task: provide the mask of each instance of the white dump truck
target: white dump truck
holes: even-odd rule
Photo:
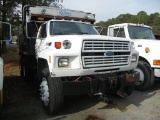
[[[160,47],[160,41],[158,40],[156,40],[151,27],[143,24],[125,23],[121,24],[118,24],[112,25],[108,27],[108,36],[125,38],[129,39],[133,44],[132,45],[139,53],[139,60],[137,68],[135,70],[140,72],[140,78],[138,82],[136,84],[136,89],[139,90],[146,90],[150,88],[154,83],[155,77],[159,78],[160,76],[160,55],[158,52]]]
[[[99,94],[103,100],[107,100],[107,92],[112,92],[124,97],[129,95],[133,92],[135,83],[139,78],[139,72],[134,71],[138,63],[139,54],[132,46],[130,41],[125,38],[117,38],[111,37],[101,36],[93,26],[93,24],[95,21],[95,16],[94,14],[81,11],[67,9],[63,9],[56,7],[34,6],[25,6],[23,10],[23,22],[22,31],[24,32],[19,35],[18,41],[20,60],[21,75],[26,81],[30,81],[37,77],[40,84],[40,93],[42,102],[45,110],[48,114],[52,114],[57,111],[61,109],[63,104],[64,96],[69,95],[92,94],[92,95]]]
[[[1,49],[2,41],[9,40],[11,39],[11,27],[10,23],[5,22],[1,22],[0,20],[0,43],[1,41],[0,46],[1,50],[0,48],[1,51],[2,47]],[[3,104],[3,83],[4,79],[3,70],[3,60],[0,56],[0,109]]]

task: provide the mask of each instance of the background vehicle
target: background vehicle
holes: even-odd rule
[[[10,40],[11,38],[11,25],[10,24],[6,22],[1,22],[0,20],[0,43],[4,40]],[[3,73],[3,60],[0,56],[0,108],[3,104],[3,76],[4,78]],[[1,43],[0,46],[2,45]]]
[[[133,47],[139,52],[139,60],[138,65],[136,71],[139,71],[140,73],[140,77],[139,82],[136,83],[136,89],[139,90],[146,90],[150,88],[154,83],[155,77],[160,77],[160,54],[156,51],[159,51],[160,41],[155,39],[155,36],[153,35],[152,28],[149,26],[141,24],[125,23],[121,24],[118,24],[112,25],[108,27],[108,36],[110,36],[126,38],[130,39],[133,43]]]
[[[98,26],[94,26],[96,29],[100,34],[101,35],[107,35],[107,32],[108,28],[106,27]]]
[[[92,25],[95,21],[95,15],[81,11],[57,8],[58,7],[54,7],[34,6],[36,7],[25,6],[23,10],[23,24],[22,28],[24,32],[20,34],[18,41],[19,51],[20,57],[21,75],[26,81],[33,80],[36,76],[40,84],[41,99],[45,110],[48,114],[52,114],[58,111],[62,107],[63,103],[63,97],[67,95],[71,95],[90,94],[94,95],[96,94],[100,94],[103,100],[107,100],[106,92],[113,92],[123,97],[130,95],[133,92],[135,83],[139,77],[139,73],[134,71],[137,65],[139,56],[137,51],[132,48],[130,40],[123,38],[117,38],[111,37],[101,36]],[[29,15],[26,17],[24,16]]]
[[[160,35],[155,35],[155,38],[159,40],[160,40]]]

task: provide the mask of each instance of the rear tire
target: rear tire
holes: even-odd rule
[[[3,88],[0,92],[0,111],[3,105]]]
[[[23,66],[24,66],[23,62],[23,58],[24,57],[20,56],[20,62],[19,60],[20,67],[19,65],[20,73],[21,77],[23,78],[24,77],[23,70]]]
[[[50,76],[49,69],[47,68],[45,68],[42,70],[41,77],[40,92],[42,103],[47,114],[51,115],[56,112],[57,112],[62,109],[63,103],[63,87],[61,78],[53,78]]]
[[[32,70],[25,66],[23,68],[23,72],[24,76],[23,79],[27,82],[32,81],[34,79]]]
[[[34,74],[35,74],[32,69],[33,68],[28,67],[29,65],[27,67],[27,60],[23,57],[21,55],[20,60],[20,72],[22,79],[26,82],[28,82],[34,80]]]
[[[140,72],[140,79],[136,84],[135,89],[141,91],[147,90],[148,89],[153,86],[154,82],[154,74],[152,68],[151,69],[150,65],[143,61],[139,61],[138,64],[137,68],[134,70]]]

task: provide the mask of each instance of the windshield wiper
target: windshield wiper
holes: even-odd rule
[[[52,34],[55,35],[74,35],[78,34],[79,33],[74,33],[64,32],[60,32]],[[81,34],[89,34],[91,33],[83,32],[79,32],[80,35]]]
[[[151,39],[149,37],[145,37],[142,39]]]
[[[80,32],[80,34],[88,34],[90,33],[84,32]]]
[[[54,35],[68,35],[73,33],[65,32],[58,32],[53,34]]]

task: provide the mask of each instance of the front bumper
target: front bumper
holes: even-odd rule
[[[119,75],[115,76],[109,76],[105,75],[101,76],[95,76],[92,80],[92,81],[85,79],[87,80],[76,82],[78,81],[63,81],[64,96],[65,95],[77,95],[90,93],[95,94],[98,92],[100,92],[104,95],[106,95],[106,90],[113,91],[111,92],[116,91],[116,93],[120,91],[121,95],[124,93],[124,87],[127,86],[134,86],[136,81],[138,81],[139,77],[139,72],[134,71],[130,73],[123,73]],[[114,84],[115,82],[116,86]],[[105,78],[102,77],[104,76]],[[116,88],[119,87],[118,89]]]
[[[137,64],[135,62],[134,64],[130,64],[130,65],[124,67],[124,66],[118,68],[114,67],[116,68],[97,68],[87,69],[79,68],[75,69],[69,68],[53,68],[55,69],[50,68],[52,78],[53,77],[60,77],[75,76],[83,76],[88,75],[103,74],[110,73],[119,72],[123,72],[132,70],[136,68]]]
[[[156,77],[160,77],[160,69],[156,69],[158,68],[154,69],[154,74]]]

